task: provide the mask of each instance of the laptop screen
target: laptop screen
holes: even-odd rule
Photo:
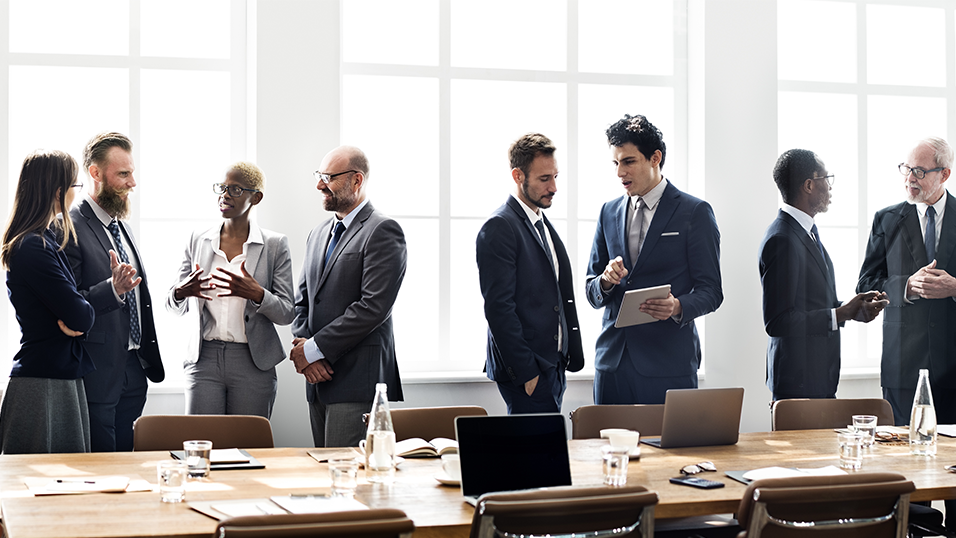
[[[571,485],[571,478],[565,418],[560,414],[529,414],[504,416],[464,416],[456,418],[456,429],[461,467],[462,492],[467,497],[477,497],[488,492],[509,491],[545,487]]]

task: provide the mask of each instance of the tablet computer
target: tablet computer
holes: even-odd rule
[[[659,320],[646,313],[640,311],[639,306],[649,299],[662,299],[667,298],[670,293],[670,284],[627,291],[626,290],[615,324],[615,328],[620,328],[654,322]]]

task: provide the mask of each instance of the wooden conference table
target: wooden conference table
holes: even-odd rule
[[[0,455],[0,502],[6,535],[11,538],[157,536],[210,537],[217,521],[190,509],[186,504],[160,504],[157,492],[30,497],[22,478],[52,476],[137,475],[155,484],[155,463],[169,456],[164,451],[106,454],[44,455]],[[777,465],[789,467],[819,467],[838,464],[836,433],[830,430],[742,433],[738,445],[661,450],[644,446],[642,458],[629,466],[628,483],[644,485],[661,496],[655,517],[661,518],[734,512],[746,487],[723,475],[723,471],[752,469]],[[391,507],[404,510],[417,526],[416,536],[467,536],[474,509],[462,501],[459,489],[440,485],[433,477],[440,469],[439,459],[407,459],[400,467],[392,486],[372,485],[361,481],[355,497],[372,508]],[[204,501],[268,497],[278,495],[327,492],[330,484],[326,465],[313,460],[302,447],[248,450],[267,467],[263,470],[214,471],[207,482],[191,482],[186,501]],[[863,471],[897,471],[916,483],[912,501],[956,498],[956,474],[946,472],[943,467],[956,463],[956,440],[941,437],[937,457],[909,456],[908,446],[875,446],[864,455]],[[604,440],[571,440],[570,444],[573,484],[584,486],[602,483],[600,450]],[[670,484],[667,478],[678,475],[682,466],[709,460],[716,464],[718,473],[706,473],[706,477],[727,483],[723,489],[703,490]]]

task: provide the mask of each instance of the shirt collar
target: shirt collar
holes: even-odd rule
[[[796,207],[784,203],[780,209],[795,219],[808,234],[811,234],[811,229],[814,225],[814,218]]]
[[[94,199],[87,192],[84,196],[89,203],[97,219],[101,222],[103,226],[108,226],[113,219],[103,208],[102,209]]]
[[[536,224],[539,219],[540,221],[543,217],[543,210],[539,208],[539,211],[536,213],[533,209],[528,206],[522,201],[512,192],[511,196],[520,203],[519,204],[525,212],[532,224]]]
[[[643,198],[645,207],[654,210],[661,199],[666,188],[667,184],[666,178],[662,178],[662,180],[644,196],[631,196],[630,199],[631,207],[636,207],[636,205],[638,198]]]
[[[948,192],[944,190],[943,194],[937,202],[933,204],[936,214],[936,219],[941,219],[945,209]],[[914,204],[920,217],[924,217],[929,205],[925,203],[922,202]]]
[[[335,226],[337,222],[341,222],[347,230],[349,228],[359,212],[368,204],[370,198],[366,198],[340,221],[339,221],[337,217],[334,217],[331,229],[334,231]]]

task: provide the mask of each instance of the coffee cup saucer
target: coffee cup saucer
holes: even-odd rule
[[[451,477],[443,471],[442,471],[432,476],[443,485],[450,486],[460,486],[460,479],[455,479]]]

